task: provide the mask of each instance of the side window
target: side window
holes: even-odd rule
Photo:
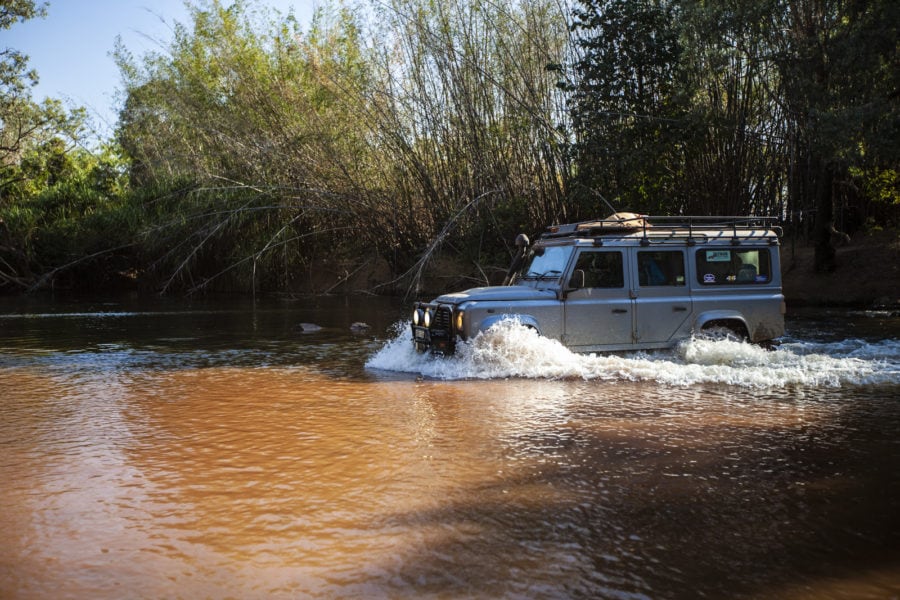
[[[685,286],[685,265],[683,251],[638,251],[638,282],[641,287],[656,286]]]
[[[572,286],[578,288],[584,287],[589,288],[624,288],[623,256],[621,252],[603,251],[582,251],[576,263],[571,282]]]
[[[697,250],[696,257],[698,282],[707,285],[768,283],[771,279],[770,256],[769,250],[764,248],[750,249],[705,248]]]

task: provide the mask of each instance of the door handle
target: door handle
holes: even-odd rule
[[[673,311],[676,312],[685,312],[688,310],[687,307],[679,306],[673,306]]]
[[[623,314],[628,312],[627,309],[623,309],[617,308],[618,309],[613,309],[612,312],[616,314]]]

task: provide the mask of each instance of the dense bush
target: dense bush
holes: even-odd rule
[[[306,28],[290,16],[251,9],[250,3],[206,0],[191,5],[191,22],[177,25],[168,49],[136,58],[120,45],[114,52],[122,73],[125,97],[114,141],[92,153],[77,149],[81,114],[22,102],[22,85],[4,101],[3,140],[10,139],[10,124],[46,116],[41,134],[20,140],[0,165],[0,285],[10,290],[91,282],[139,282],[158,291],[336,289],[355,272],[381,266],[382,291],[414,288],[430,263],[443,252],[473,281],[492,282],[506,267],[515,233],[537,233],[545,224],[604,216],[614,208],[660,213],[776,214],[798,230],[815,217],[821,232],[898,218],[897,3],[889,1],[737,0],[715,3],[692,0],[579,0],[568,7],[553,0],[389,0],[385,2],[325,4]],[[311,284],[315,270],[335,273],[323,287]]]

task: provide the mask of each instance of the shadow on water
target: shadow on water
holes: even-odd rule
[[[698,389],[695,407],[685,403],[688,413],[654,414],[654,407],[626,408],[617,399],[545,430],[521,432],[519,440],[536,464],[492,477],[444,497],[429,509],[387,516],[390,523],[433,530],[426,542],[410,551],[397,575],[418,593],[454,597],[483,596],[635,598],[744,597],[775,598],[886,598],[900,592],[900,458],[895,437],[900,425],[894,390],[871,391],[845,411],[846,393],[834,391],[797,401],[778,394],[737,402],[719,389]],[[615,396],[664,396],[667,391],[628,383]],[[779,405],[777,422],[767,423],[770,402]],[[592,396],[599,392],[586,384],[578,393]],[[828,407],[817,416],[819,402]]]

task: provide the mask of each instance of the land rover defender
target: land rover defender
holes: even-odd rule
[[[782,293],[779,250],[781,232],[771,217],[654,217],[617,212],[606,219],[548,227],[532,246],[524,234],[517,238],[518,251],[504,285],[475,288],[414,304],[412,319],[413,342],[417,350],[451,355],[459,341],[469,340],[503,319],[513,319],[547,337],[557,339],[576,352],[611,351],[668,348],[700,331],[726,331],[742,339],[765,345],[783,334],[785,305]]]

